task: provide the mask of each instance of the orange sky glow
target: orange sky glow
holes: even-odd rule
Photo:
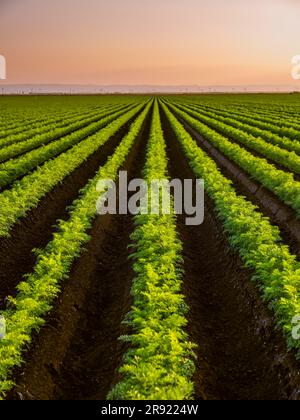
[[[291,58],[300,52],[300,0],[111,0],[0,0],[0,53],[7,59],[7,84],[18,83],[107,84],[208,85],[279,85],[294,84],[291,75]]]

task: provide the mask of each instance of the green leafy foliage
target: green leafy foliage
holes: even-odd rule
[[[148,103],[146,107],[131,125],[129,133],[123,139],[107,162],[81,192],[79,197],[71,206],[69,219],[65,221],[59,221],[58,230],[44,250],[39,251],[37,255],[37,262],[33,272],[18,286],[18,293],[16,299],[10,299],[9,308],[1,313],[5,318],[7,323],[7,334],[5,339],[0,341],[0,394],[2,398],[13,385],[11,378],[12,370],[22,363],[22,353],[31,341],[32,334],[40,329],[44,322],[45,315],[51,310],[53,302],[60,292],[63,281],[67,279],[72,265],[75,260],[80,254],[84,245],[91,239],[87,233],[96,215],[96,203],[101,192],[97,191],[96,186],[99,180],[116,179],[119,171],[135,141],[152,103]]]
[[[234,162],[254,178],[280,198],[283,202],[295,210],[299,218],[300,216],[300,183],[294,179],[293,175],[276,168],[265,159],[256,157],[252,154],[238,145],[232,142],[209,127],[178,108],[170,105],[172,110],[181,117],[205,138],[210,142],[226,156]]]
[[[260,154],[295,173],[300,174],[300,157],[293,151],[289,151],[277,146],[271,144],[258,137],[254,137],[254,135],[246,133],[247,129],[242,129],[243,123],[239,129],[232,127],[238,124],[233,122],[230,126],[227,120],[224,124],[219,116],[217,119],[215,116],[207,117],[201,113],[192,111],[188,109],[188,114],[196,118],[198,122],[201,122],[214,129],[218,132],[228,137],[230,140],[235,141]],[[281,139],[280,143],[284,144],[287,149],[292,148],[293,142],[289,140]],[[296,141],[293,148],[300,152],[300,143],[298,149]]]
[[[207,113],[223,117],[227,119],[231,119],[231,123],[236,123],[237,128],[245,129],[245,131],[256,136],[261,137],[268,141],[274,142],[274,144],[279,144],[283,147],[290,147],[294,151],[293,144],[295,140],[295,148],[299,151],[299,145],[300,135],[299,131],[300,127],[300,121],[290,123],[287,116],[277,116],[273,109],[269,108],[264,115],[257,112],[250,111],[245,107],[223,107],[217,100],[216,103],[209,106],[195,102],[189,103],[183,102],[182,105],[188,105],[192,109]],[[238,124],[245,123],[243,127]],[[289,140],[286,143],[285,140]]]
[[[103,145],[125,124],[139,112],[146,104],[142,103],[113,121],[108,125],[97,133],[56,158],[56,159],[47,161],[44,165],[40,167],[35,171],[14,184],[10,190],[7,190],[0,194],[0,206],[1,210],[0,217],[0,236],[9,236],[9,231],[18,219],[25,216],[28,212],[38,204],[41,199],[69,174],[73,172],[78,167],[90,156]]]
[[[1,149],[0,160],[2,162],[6,160],[11,159],[20,154],[24,153],[42,145],[44,145],[52,141],[71,133],[75,130],[82,128],[90,123],[97,121],[98,114],[104,112],[109,112],[110,107],[102,109],[104,110],[94,109],[82,115],[73,116],[69,118],[65,118],[64,121],[50,122],[46,125],[40,126],[38,128],[30,130],[24,130],[24,132],[17,134],[12,134],[4,138],[0,139],[0,145]]]
[[[287,137],[278,135],[273,133],[274,130],[272,125],[270,124],[259,122],[253,119],[222,111],[222,112],[214,110],[208,110],[204,108],[201,108],[189,106],[189,109],[195,110],[208,117],[213,118],[235,128],[247,133],[251,136],[262,139],[274,145],[287,150],[291,152],[295,152],[298,156],[300,153],[300,142],[295,139],[296,138],[295,134],[293,135],[294,139],[291,139]],[[300,135],[297,131],[298,138],[300,138]]]

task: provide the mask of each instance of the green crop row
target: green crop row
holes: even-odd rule
[[[47,145],[33,150],[17,158],[4,163],[0,164],[0,187],[5,187],[20,177],[24,175],[43,163],[52,158],[73,147],[85,139],[92,135],[97,135],[97,132],[115,119],[126,113],[123,109],[111,114],[106,111],[102,114],[99,114],[96,122],[90,124],[80,130],[76,131],[69,135]]]
[[[73,123],[78,123],[82,120],[92,118],[98,114],[96,113],[102,113],[107,110],[108,111],[132,105],[135,104],[128,101],[128,103],[121,103],[109,104],[95,107],[88,107],[88,109],[83,109],[66,113],[60,112],[56,117],[52,116],[49,116],[45,113],[43,120],[39,123],[29,122],[18,128],[19,133],[11,133],[0,139],[0,146],[6,147],[12,144],[31,139],[32,137],[45,134],[59,128],[65,128]]]
[[[300,137],[299,133],[300,125],[300,121],[295,119],[290,121],[288,115],[277,115],[271,107],[262,114],[255,111],[250,110],[245,106],[242,108],[238,107],[238,108],[226,106],[227,107],[221,106],[217,102],[211,105],[195,102],[188,102],[182,101],[182,105],[187,104],[214,112],[217,112],[225,116],[230,116],[233,118],[249,124],[254,125],[262,129],[267,130],[284,137],[288,137],[292,139],[299,139]]]
[[[264,217],[253,204],[243,197],[238,195],[233,187],[232,182],[222,175],[214,161],[206,155],[166,106],[162,106],[182,147],[184,153],[188,159],[196,177],[204,179],[206,191],[214,203],[217,213],[225,228],[231,245],[239,254],[246,266],[254,270],[253,280],[260,288],[264,299],[269,303],[269,307],[274,311],[278,325],[283,331],[287,339],[288,347],[296,350],[300,359],[300,341],[293,338],[292,333],[293,326],[292,321],[294,317],[300,313],[300,264],[290,252],[288,247],[282,244],[279,229],[271,224],[268,218]]]
[[[31,139],[15,143],[15,142],[6,147],[1,148],[0,153],[0,162],[4,162],[8,160],[30,151],[39,147],[42,147],[56,140],[59,140],[64,137],[91,124],[96,123],[103,116],[109,115],[113,112],[126,112],[126,110],[131,108],[135,105],[131,105],[130,107],[117,107],[111,111],[105,109],[102,113],[97,112],[93,112],[91,116],[88,116],[84,118],[80,117],[77,117],[76,121],[69,124],[68,123],[63,127],[57,128],[54,126],[50,127],[51,130],[43,134],[39,134]]]
[[[18,287],[18,293],[15,299],[9,298],[9,308],[2,312],[7,324],[7,333],[5,339],[0,341],[0,396],[4,396],[13,387],[12,372],[15,367],[21,365],[23,352],[31,341],[32,334],[40,329],[45,322],[44,317],[51,310],[54,299],[58,296],[63,282],[68,276],[73,263],[80,254],[84,246],[90,239],[88,232],[96,216],[96,203],[100,193],[96,188],[98,181],[107,179],[116,180],[119,170],[123,164],[139,133],[151,106],[150,102],[143,111],[132,124],[128,133],[123,139],[113,154],[95,176],[80,193],[79,198],[73,202],[70,211],[70,216],[68,220],[59,222],[58,230],[44,250],[37,251],[37,261],[34,270]],[[121,124],[121,120],[107,131],[113,132]]]
[[[191,398],[193,394],[193,385],[192,378],[194,370],[193,355],[193,345],[189,342],[185,329],[187,323],[186,316],[186,305],[181,294],[182,274],[182,245],[177,235],[175,215],[160,215],[140,214],[135,217],[136,228],[131,238],[133,247],[135,251],[133,255],[135,276],[133,284],[132,293],[134,299],[132,311],[128,315],[126,320],[133,332],[130,336],[123,337],[124,340],[130,343],[131,349],[126,353],[124,363],[120,371],[122,379],[108,396],[109,399],[126,400],[183,400]],[[152,121],[151,131],[147,151],[147,159],[144,171],[144,176],[150,188],[152,180],[167,178],[167,164],[166,147],[160,121],[158,105],[156,100]]]
[[[218,149],[226,156],[249,174],[249,175],[271,191],[286,204],[294,209],[300,219],[300,183],[294,180],[293,175],[277,169],[264,159],[255,157],[250,153],[236,144],[231,142],[225,137],[219,134],[204,124],[190,116],[186,113],[171,105],[170,106],[174,112],[181,117],[192,127],[207,140]]]
[[[25,177],[20,181],[15,182],[12,188],[1,193],[0,196],[0,236],[9,236],[9,231],[18,219],[22,218],[33,208],[37,206],[40,200],[68,175],[77,168],[82,165],[85,160],[94,153],[114,135],[118,130],[138,113],[146,104],[142,104],[116,119],[96,134],[88,138],[83,142],[75,146],[70,150],[62,154],[55,159],[48,161],[42,166],[32,173]]]
[[[14,100],[11,98],[2,98],[0,105],[1,118],[0,135],[1,140],[5,137],[20,134],[21,136],[28,135],[23,140],[30,138],[30,134],[31,130],[37,130],[36,134],[50,124],[54,123],[62,123],[69,118],[87,114],[98,110],[101,112],[104,107],[111,107],[119,105],[129,105],[144,99],[133,97],[112,97],[108,98],[104,97],[92,98],[88,100],[84,97],[77,98],[73,97],[70,99],[63,97],[56,98],[54,97],[49,97],[31,98],[21,97]],[[38,108],[35,103],[41,101],[41,104]],[[1,107],[2,101],[4,101],[4,106]],[[7,118],[4,117],[5,112]]]
[[[250,115],[257,120],[263,122],[274,124],[274,123],[278,124],[280,130],[281,127],[292,128],[296,130],[299,129],[300,125],[299,111],[296,110],[296,106],[291,109],[284,111],[281,109],[276,110],[273,106],[270,106],[264,110],[256,108],[249,109],[241,106],[236,107],[229,107],[228,109],[233,111],[238,114],[243,114]]]
[[[260,138],[257,138],[250,134],[245,133],[243,129],[237,129],[227,124],[225,124],[215,118],[210,118],[203,115],[198,112],[191,111],[185,107],[178,106],[178,107],[205,124],[233,140],[260,154],[265,157],[295,173],[300,175],[300,157],[295,152],[291,152],[284,150],[277,146],[274,146],[265,141]],[[284,139],[282,141],[286,143]]]
[[[89,115],[93,115],[97,112],[101,112],[105,108],[110,108],[108,107],[92,107],[87,110],[83,111],[74,110],[67,112],[59,112],[56,116],[50,115],[45,114],[44,118],[40,121],[36,123],[34,119],[24,122],[23,125],[16,125],[18,124],[11,125],[9,130],[5,130],[5,135],[0,136],[0,146],[5,146],[17,142],[24,140],[27,140],[38,134],[49,131],[49,126],[55,125],[55,128],[62,127],[68,125],[68,122],[76,121],[80,119],[80,117],[83,119],[88,117]]]
[[[43,125],[45,118],[45,110],[42,112],[35,109],[35,112],[29,112],[27,116],[23,115],[19,116],[15,109],[13,110],[7,107],[6,110],[9,114],[5,118],[1,114],[1,123],[0,138],[6,137],[9,135],[21,133],[25,129],[29,127],[34,126]],[[60,120],[71,111],[64,111],[57,109],[56,111],[52,112],[47,109],[47,117],[52,120]],[[73,109],[74,114],[76,109]]]
[[[257,121],[253,118],[241,116],[240,114],[233,114],[228,111],[208,110],[199,106],[191,106],[188,108],[194,109],[202,114],[213,118],[217,118],[221,121],[236,128],[240,129],[248,133],[261,138],[275,145],[277,145],[286,149],[300,154],[300,142],[296,140],[300,140],[300,132],[295,130],[290,130],[289,134],[286,133],[286,130],[282,130],[278,125],[273,125],[269,123],[264,123]]]
[[[278,125],[278,130],[282,127],[290,128],[294,128],[295,130],[299,130],[300,121],[299,116],[299,110],[297,110],[297,102],[293,102],[292,107],[286,107],[284,104],[284,100],[280,99],[278,106],[276,106],[275,95],[272,96],[272,100],[263,106],[253,106],[244,95],[241,101],[236,102],[232,102],[233,96],[226,95],[226,100],[223,100],[221,96],[210,96],[208,101],[206,97],[201,96],[199,97],[175,97],[176,103],[196,105],[208,107],[212,110],[217,110],[231,112],[240,115],[249,116],[260,121]],[[259,98],[257,95],[252,97],[258,100]]]
[[[217,111],[225,116],[229,116],[240,121],[259,128],[273,133],[278,135],[282,137],[287,137],[293,140],[294,139],[300,140],[300,136],[299,132],[300,128],[300,121],[294,123],[290,122],[283,116],[280,117],[273,114],[272,109],[269,110],[269,113],[262,117],[257,116],[254,112],[248,112],[244,109],[242,113],[241,110],[230,109],[228,110],[224,109]],[[210,111],[215,111],[215,109],[211,108]]]

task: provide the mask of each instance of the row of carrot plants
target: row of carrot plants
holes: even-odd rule
[[[295,106],[294,106],[288,110],[284,110],[280,108],[276,110],[273,105],[264,110],[257,108],[246,109],[253,117],[261,121],[266,121],[271,123],[276,122],[281,126],[289,128],[293,128],[297,129],[299,127],[300,123],[299,110],[298,112]],[[238,113],[245,113],[245,107],[241,106],[236,107],[228,108]]]
[[[279,199],[289,206],[294,209],[298,217],[300,217],[300,182],[294,180],[293,175],[277,169],[266,160],[261,158],[256,157],[238,145],[229,141],[228,139],[207,126],[176,107],[169,105],[174,112],[185,121],[201,135],[232,161],[265,187],[275,194]]]
[[[260,116],[255,113],[251,111],[232,108],[228,109],[219,109],[218,111],[223,113],[230,114],[235,118],[239,119],[243,122],[247,122],[251,125],[254,125],[264,130],[267,130],[275,134],[285,137],[294,138],[299,140],[300,119],[291,118],[287,115],[274,115],[272,108],[270,108],[268,113]],[[213,111],[216,109],[212,108],[210,109]]]
[[[109,399],[126,400],[183,400],[191,398],[193,394],[193,383],[192,378],[194,370],[193,355],[193,346],[189,341],[185,329],[187,323],[186,316],[187,307],[181,293],[182,277],[182,246],[176,231],[176,218],[174,214],[164,215],[138,214],[135,218],[135,230],[131,238],[134,251],[133,255],[135,276],[132,290],[133,300],[133,307],[126,319],[133,334],[122,338],[130,344],[130,350],[126,353],[124,363],[120,371],[122,379],[116,386],[109,395]],[[166,147],[160,121],[158,102],[154,107],[150,137],[148,144],[146,163],[144,170],[144,177],[150,188],[152,180],[167,179],[167,164]]]
[[[78,120],[82,117],[82,119],[102,111],[119,107],[133,105],[136,100],[120,101],[115,100],[107,103],[100,101],[98,105],[84,107],[80,106],[76,106],[76,108],[67,111],[58,107],[55,114],[51,113],[49,114],[44,111],[43,119],[34,120],[34,112],[29,119],[18,124],[16,121],[10,123],[5,135],[0,136],[0,144],[2,145],[8,137],[13,136],[16,142],[28,139],[27,140],[37,134],[41,134],[49,130],[49,125],[54,125],[56,128],[66,126],[68,121],[70,122]],[[12,115],[14,115],[13,111]]]
[[[259,96],[255,95],[253,96],[254,102],[249,101],[244,95],[239,101],[232,101],[233,96],[225,96],[222,101],[222,97],[210,96],[209,101],[202,97],[179,98],[178,102],[182,103],[197,104],[203,106],[205,106],[222,111],[224,110],[235,113],[238,115],[250,116],[263,122],[268,122],[272,124],[278,124],[279,127],[293,128],[298,129],[300,123],[298,101],[293,101],[291,106],[286,107],[285,102],[288,97],[281,97],[277,104],[274,95],[265,102],[267,103],[258,103]]]
[[[94,153],[110,139],[119,129],[133,118],[146,104],[141,104],[125,114],[114,120],[107,126],[94,135],[75,146],[67,152],[63,153],[54,160],[50,160],[33,172],[20,180],[14,183],[11,189],[3,191],[0,195],[0,236],[9,236],[10,230],[18,220],[26,215],[32,208],[36,207],[42,198],[67,176],[80,166]]]
[[[273,145],[263,140],[245,132],[247,130],[237,129],[229,125],[222,122],[217,117],[207,117],[201,113],[193,111],[185,107],[180,106],[178,107],[208,126],[214,129],[218,132],[230,138],[230,140],[240,143],[248,149],[258,153],[264,157],[286,168],[290,171],[300,175],[300,157],[294,152],[290,152],[278,146]],[[289,140],[282,139],[282,142],[286,143],[290,143]]]
[[[103,113],[98,115],[97,121],[88,125],[80,130],[74,132],[69,135],[51,143],[45,146],[40,147],[7,162],[0,164],[0,187],[2,188],[10,184],[17,179],[34,169],[48,160],[55,157],[73,147],[90,136],[98,132],[102,128],[124,114],[126,110],[121,110],[111,114],[106,111]]]
[[[75,119],[81,116],[84,118],[84,116],[89,114],[94,113],[98,110],[100,111],[102,107],[98,107],[90,107],[84,111],[82,109],[78,110],[78,109],[70,111],[62,111],[56,115],[50,114],[51,115],[45,114],[43,119],[37,121],[33,118],[27,121],[27,120],[22,123],[13,122],[9,124],[9,128],[0,131],[0,145],[6,139],[11,136],[15,137],[16,141],[19,141],[31,138],[35,135],[43,132],[49,130],[49,125],[53,124],[57,127],[61,127],[65,125],[65,121],[68,120]],[[3,128],[3,125],[0,127]]]
[[[289,348],[295,349],[300,359],[300,341],[293,338],[292,331],[293,326],[292,319],[300,313],[300,265],[295,256],[291,254],[288,247],[282,243],[278,227],[271,224],[268,218],[264,217],[252,203],[236,193],[231,181],[222,175],[218,167],[212,159],[208,157],[188,133],[164,103],[163,108],[178,139],[196,177],[204,180],[207,193],[214,202],[217,213],[225,228],[231,245],[239,254],[245,265],[254,271],[253,281],[259,285],[264,299],[269,303],[269,307],[274,311],[278,325],[283,331],[286,337]]]
[[[112,156],[108,158],[107,163],[101,167],[96,175],[80,193],[78,199],[74,201],[71,207],[68,220],[59,222],[58,229],[46,248],[37,252],[37,261],[34,270],[18,287],[18,293],[16,298],[10,298],[8,309],[2,312],[7,324],[7,333],[5,339],[0,341],[0,395],[2,399],[13,386],[12,372],[15,367],[21,365],[23,358],[23,352],[31,341],[33,333],[39,330],[44,323],[46,314],[52,309],[53,301],[59,294],[63,283],[69,275],[73,263],[80,254],[84,246],[90,239],[88,232],[96,216],[96,204],[98,197],[107,191],[98,192],[96,188],[98,181],[109,179],[113,180],[117,178],[119,169],[121,168],[141,129],[152,104],[150,101],[132,124],[128,133],[122,140]],[[124,118],[107,130],[107,134],[114,131],[124,120]]]
[[[223,102],[218,100],[218,106],[224,107],[237,110],[237,112],[245,112],[245,108],[248,112],[269,118],[273,116],[276,118],[287,120],[287,122],[295,122],[299,124],[299,113],[300,109],[298,100],[294,100],[288,106],[286,102],[288,97],[281,96],[277,103],[275,96],[269,97],[268,101],[264,103],[259,103],[258,100],[259,96],[253,95],[254,102],[247,101],[245,96],[243,96],[241,101],[230,101],[230,104],[227,100]],[[210,103],[216,105],[217,103],[216,98]]]
[[[5,116],[2,111],[1,117],[0,138],[5,137],[11,134],[16,134],[22,132],[25,127],[25,129],[33,125],[43,124],[45,120],[45,110],[38,112],[36,109],[28,111],[26,114],[19,115],[16,109],[10,109],[7,105],[5,108],[7,115]],[[58,109],[54,111],[47,110],[47,117],[55,119],[60,119],[62,114],[64,117],[65,113]]]
[[[78,117],[70,123],[66,120],[66,125],[58,128],[54,126],[49,127],[47,132],[34,136],[33,138],[15,142],[12,137],[9,139],[10,143],[5,145],[5,146],[0,143],[1,148],[0,153],[0,162],[4,162],[8,160],[30,151],[39,147],[44,146],[50,143],[76,131],[82,129],[90,124],[95,123],[99,120],[99,115],[104,116],[116,111],[122,112],[123,110],[130,109],[130,107],[121,107],[123,106],[110,109],[105,109],[100,112],[94,112],[90,115],[83,117]]]
[[[137,101],[137,97],[126,97],[122,98],[118,97],[105,98],[100,97],[92,99],[76,98],[72,102],[66,98],[45,97],[35,98],[20,97],[15,99],[15,101],[6,103],[0,102],[1,114],[0,139],[11,135],[22,134],[26,131],[30,132],[31,129],[44,129],[44,126],[54,123],[62,123],[69,118],[90,113],[90,112],[100,110],[104,107],[123,105],[130,105]],[[41,104],[38,108],[36,102]]]
[[[189,102],[189,104],[200,107],[205,107],[206,110],[214,112],[218,112],[235,118],[247,123],[247,119],[250,125],[254,125],[262,129],[264,129],[284,137],[299,139],[300,120],[290,119],[290,115],[285,115],[277,114],[271,107],[263,113],[258,113],[255,111],[250,110],[245,107],[228,107],[221,106],[217,103],[209,105],[197,102]]]
[[[275,145],[277,145],[286,149],[300,154],[300,135],[299,130],[290,130],[290,134],[287,134],[280,126],[268,123],[264,123],[257,121],[251,117],[247,117],[224,110],[220,111],[212,109],[207,109],[206,107],[194,106],[189,106],[189,107],[199,111],[204,115],[211,117],[217,117],[221,121],[234,127],[242,130],[257,137],[259,137]]]

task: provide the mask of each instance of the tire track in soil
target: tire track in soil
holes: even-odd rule
[[[231,251],[221,225],[217,219],[212,201],[205,195],[205,222],[200,227],[190,227],[185,225],[183,216],[178,218],[178,228],[183,244],[185,277],[183,291],[190,309],[188,317],[189,322],[188,331],[191,341],[198,343],[196,370],[194,379],[196,399],[203,400],[267,400],[300,399],[299,366],[292,355],[287,353],[285,340],[276,329],[271,315],[260,297],[258,289],[250,282],[251,272],[244,267],[238,255]],[[170,164],[170,174],[172,178],[182,178],[195,179],[181,148],[165,116],[161,111]]]
[[[13,228],[9,238],[0,238],[0,309],[4,309],[7,295],[16,296],[16,287],[22,279],[24,275],[32,271],[36,262],[36,258],[32,250],[38,248],[44,248],[51,239],[54,232],[57,220],[66,220],[68,217],[67,207],[78,197],[79,192],[95,174],[99,167],[104,164],[120,142],[123,136],[127,133],[130,125],[135,120],[133,118],[124,126],[78,168],[68,176],[40,201],[39,205],[30,211],[27,216],[19,221]]]
[[[126,327],[121,323],[130,309],[132,301],[130,293],[134,273],[128,258],[131,252],[128,248],[130,236],[134,229],[132,216],[115,215],[117,216],[106,215],[97,218],[90,232],[91,240],[80,258],[73,266],[70,277],[57,301],[54,309],[48,318],[47,324],[35,337],[23,368],[17,372],[17,385],[8,399],[63,400],[103,400],[119,377],[118,370],[128,345],[119,341],[119,337],[127,332]],[[147,140],[149,136],[152,111],[151,110],[123,169],[128,171],[128,179],[140,176],[145,161]]]

